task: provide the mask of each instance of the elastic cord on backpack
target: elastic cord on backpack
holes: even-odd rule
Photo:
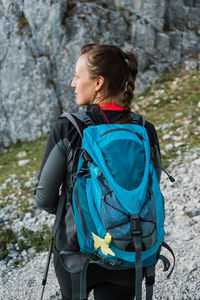
[[[169,174],[165,169],[158,165],[158,169],[159,167],[163,172],[164,170],[164,172],[168,177],[171,182],[175,182],[175,181],[174,177]]]

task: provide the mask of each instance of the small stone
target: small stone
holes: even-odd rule
[[[199,158],[195,160],[194,159],[194,164],[200,166],[200,158]]]
[[[178,100],[175,99],[171,100],[171,103],[175,104],[177,101]]]
[[[173,149],[173,145],[171,144],[167,144],[165,147],[165,151],[169,151]]]
[[[25,250],[24,249],[21,253],[22,256],[25,257],[27,256],[27,251]]]
[[[28,181],[25,183],[25,187],[30,188],[32,186],[32,182],[31,181]]]
[[[12,259],[8,261],[7,266],[9,268],[13,266],[14,265],[14,261]]]
[[[184,174],[188,173],[188,170],[186,166],[182,166],[178,168],[179,173],[182,174],[180,173]]]
[[[15,156],[18,158],[22,158],[26,156],[27,156],[27,152],[26,151],[22,151],[20,152]]]
[[[177,142],[179,143],[175,143],[174,146],[177,148],[185,145],[185,143],[181,142]]]
[[[8,244],[6,247],[7,250],[15,250],[15,248],[14,244]]]
[[[162,139],[163,140],[171,139],[170,138],[170,136],[171,135],[167,134],[163,136]]]
[[[7,267],[6,264],[1,264],[0,267],[1,272],[2,271],[6,271]]]
[[[31,161],[28,159],[26,160],[22,160],[18,161],[18,164],[20,167],[25,165],[29,163]]]
[[[30,220],[32,216],[33,215],[29,212],[25,214],[24,221]]]
[[[200,215],[197,215],[193,217],[193,219],[196,223],[200,223]]]
[[[195,232],[199,234],[200,232],[200,223],[198,223],[194,225],[194,228]]]
[[[161,149],[161,155],[165,155],[167,153],[165,151]]]
[[[27,250],[29,255],[37,253],[36,252],[36,250],[34,248],[30,248]]]
[[[181,140],[181,136],[171,136],[171,140],[173,141],[177,141]]]
[[[160,100],[159,99],[155,99],[154,103],[157,104],[161,103],[160,102]]]
[[[176,116],[177,118],[182,116],[184,114],[181,112],[179,112],[175,114],[175,118]]]
[[[187,241],[189,241],[193,239],[194,238],[190,235],[184,235],[182,238],[182,240]]]
[[[190,218],[194,218],[192,217],[196,216],[196,210],[195,206],[191,207],[185,207],[184,212],[185,210],[185,214]]]
[[[16,258],[18,256],[18,252],[15,250],[13,250],[9,252],[7,256],[9,257]]]
[[[19,246],[17,242],[14,246],[15,246],[15,250],[18,251],[19,251]]]
[[[189,273],[193,272],[194,271],[197,269],[197,265],[194,263],[192,263],[188,265],[187,268]]]

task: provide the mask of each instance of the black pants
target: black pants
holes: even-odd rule
[[[114,271],[105,269],[97,265],[92,264],[88,266],[87,277],[87,291],[88,295],[91,290],[94,290],[94,299],[97,300],[132,300],[135,294],[135,286],[134,288],[135,280],[135,275],[133,270]],[[60,287],[63,300],[72,300],[72,293],[71,278],[70,274],[63,266],[59,258],[59,255],[56,251],[54,254],[54,263],[56,274]]]

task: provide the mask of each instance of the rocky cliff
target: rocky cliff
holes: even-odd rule
[[[75,110],[74,95],[70,85],[74,70],[75,62],[79,53],[80,46],[88,42],[110,43],[117,44],[125,50],[134,50],[139,58],[140,70],[136,86],[138,94],[151,82],[156,79],[158,75],[175,67],[191,57],[198,57],[200,50],[200,2],[196,0],[110,0],[106,1],[56,0],[0,0],[0,149],[18,141],[28,141],[47,133],[51,125],[59,115],[62,110]]]

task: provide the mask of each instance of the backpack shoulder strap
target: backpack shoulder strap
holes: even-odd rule
[[[68,112],[64,112],[60,117],[61,118],[65,117],[66,118],[72,123],[79,133],[80,136],[82,137],[82,134],[80,134],[81,131],[80,128],[75,119],[74,116],[80,120],[82,122],[88,127],[89,126],[94,126],[95,124],[91,118],[86,114],[85,110],[81,107],[79,113],[74,113],[72,114]]]
[[[135,124],[141,125],[141,126],[145,127],[145,116],[144,115],[140,115],[136,114],[133,112],[131,112],[132,118],[132,122]]]
[[[65,117],[66,118],[72,123],[78,132],[81,138],[83,137],[81,130],[78,124],[73,116],[73,115],[68,112],[64,112],[60,117],[61,118]]]
[[[142,115],[140,117],[142,120],[142,126],[145,127],[145,121],[146,123],[145,118],[145,117],[146,116]]]
[[[87,127],[90,126],[94,126],[95,124],[91,118],[86,114],[85,110],[81,107],[79,111],[80,113],[81,114],[76,114],[76,115],[81,121],[85,123]]]

